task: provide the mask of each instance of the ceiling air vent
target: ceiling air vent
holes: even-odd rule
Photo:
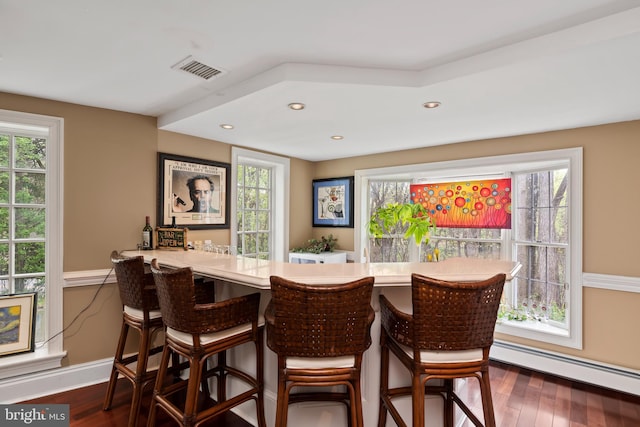
[[[171,68],[184,71],[191,74],[204,79],[208,80],[213,77],[224,73],[222,70],[214,68],[194,59],[191,55],[173,66]]]

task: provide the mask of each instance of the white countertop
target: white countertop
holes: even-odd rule
[[[196,274],[207,277],[216,278],[239,283],[261,289],[270,289],[270,276],[274,275],[307,284],[336,284],[370,276],[375,278],[375,286],[410,286],[412,272],[443,280],[460,281],[475,281],[485,279],[499,273],[505,273],[510,281],[522,265],[511,261],[489,260],[473,258],[450,258],[440,262],[406,263],[352,263],[330,264],[296,264],[205,252],[157,250],[145,251],[130,250],[121,252],[125,256],[143,255],[147,264],[155,257],[161,265],[172,267],[191,267]]]

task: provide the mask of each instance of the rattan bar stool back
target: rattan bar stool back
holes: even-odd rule
[[[391,301],[384,295],[380,295],[381,319],[381,384],[379,426],[385,426],[387,413],[391,414],[397,425],[403,426],[407,425],[393,401],[397,397],[412,396],[412,426],[425,426],[425,394],[433,394],[441,396],[444,402],[444,425],[450,427],[454,426],[454,402],[476,427],[483,425],[478,418],[455,392],[454,379],[471,377],[479,380],[483,411],[484,425],[494,427],[495,423],[489,376],[489,351],[492,344],[498,310],[505,280],[505,274],[499,274],[486,280],[475,282],[449,282],[412,274],[412,312],[401,311],[402,301]],[[389,388],[389,374],[390,352],[394,355],[411,374],[412,382],[410,386]]]
[[[198,303],[192,268],[169,269],[161,268],[155,258],[150,264],[156,285],[163,319],[166,326],[165,345],[155,386],[147,426],[154,427],[157,409],[161,408],[182,426],[189,427],[198,425],[245,402],[255,401],[258,427],[266,427],[264,412],[263,382],[264,322],[259,321],[260,292],[215,302]],[[228,366],[225,352],[246,343],[252,343],[255,348],[255,376],[238,367]],[[187,360],[190,370],[188,379],[167,381],[170,357],[174,352]],[[216,377],[217,386],[214,404],[203,405],[198,403],[211,402],[210,396],[204,396],[203,390],[209,391],[207,386],[200,389],[200,383],[208,377]],[[245,383],[246,387],[233,387],[238,393],[227,397],[227,381],[230,376]],[[207,361],[214,355],[218,356],[214,367],[207,369]]]
[[[289,404],[305,401],[332,401],[347,404],[350,427],[363,427],[360,377],[363,353],[371,346],[370,329],[375,316],[371,301],[374,278],[369,277],[338,285],[310,285],[294,282],[278,276],[271,276],[272,298],[265,312],[268,347],[276,353],[278,358],[278,388],[275,427],[287,426],[288,408]],[[294,392],[295,387],[305,387]]]
[[[103,410],[110,410],[119,374],[128,379],[132,383],[133,388],[130,412],[128,423],[129,427],[136,426],[139,415],[144,387],[155,381],[157,370],[147,370],[149,356],[162,351],[162,346],[151,347],[156,332],[164,328],[153,278],[150,272],[145,272],[143,256],[129,258],[121,256],[115,250],[111,254],[111,261],[115,271],[120,298],[123,304],[123,317],[121,329],[104,403]],[[137,331],[140,337],[137,353],[125,357],[124,353],[128,335],[131,328]]]

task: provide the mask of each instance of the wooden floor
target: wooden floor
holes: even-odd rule
[[[500,363],[492,362],[490,373],[495,412],[498,427],[640,427],[640,397],[617,392],[563,379]],[[102,411],[102,405],[107,383],[97,385],[32,400],[23,403],[70,403],[71,427],[126,426],[131,387],[128,383],[120,383],[117,388],[112,411]],[[206,425],[210,427],[251,427],[236,416],[227,416],[223,419],[214,420]],[[477,414],[482,414],[477,392],[476,381],[471,380],[464,396]],[[149,399],[148,395],[143,401],[139,426],[145,426]],[[174,426],[173,422],[165,416],[160,416],[156,427]],[[468,421],[462,427],[472,427]],[[274,420],[266,420],[270,425]]]
[[[128,423],[132,386],[127,379],[121,378],[118,382],[110,411],[102,411],[107,386],[107,382],[27,401],[22,403],[45,404],[70,404],[70,427],[126,427]],[[249,423],[229,412],[201,425],[205,427],[252,427]],[[146,426],[152,387],[150,384],[143,398],[138,425],[140,427]],[[157,410],[155,427],[173,427],[177,425],[161,408]],[[214,404],[210,399],[205,405]]]
[[[490,375],[496,423],[498,427],[640,427],[640,397],[622,393],[560,378],[492,361],[490,368]],[[481,416],[482,412],[476,380],[470,380],[466,398],[468,402],[475,402],[472,407],[475,413]],[[471,423],[467,420],[462,427],[472,427]]]

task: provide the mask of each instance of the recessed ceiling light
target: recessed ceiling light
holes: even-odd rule
[[[438,101],[428,101],[430,102],[425,102],[423,105],[424,108],[431,109],[439,107],[442,104]]]
[[[220,127],[224,129],[231,130],[229,129],[234,129],[234,126],[230,124],[221,124]]]
[[[330,139],[337,140],[342,140],[344,137],[340,135],[334,135],[330,137],[332,138]]]
[[[296,102],[288,104],[288,107],[293,110],[302,110],[305,108],[305,104]]]

